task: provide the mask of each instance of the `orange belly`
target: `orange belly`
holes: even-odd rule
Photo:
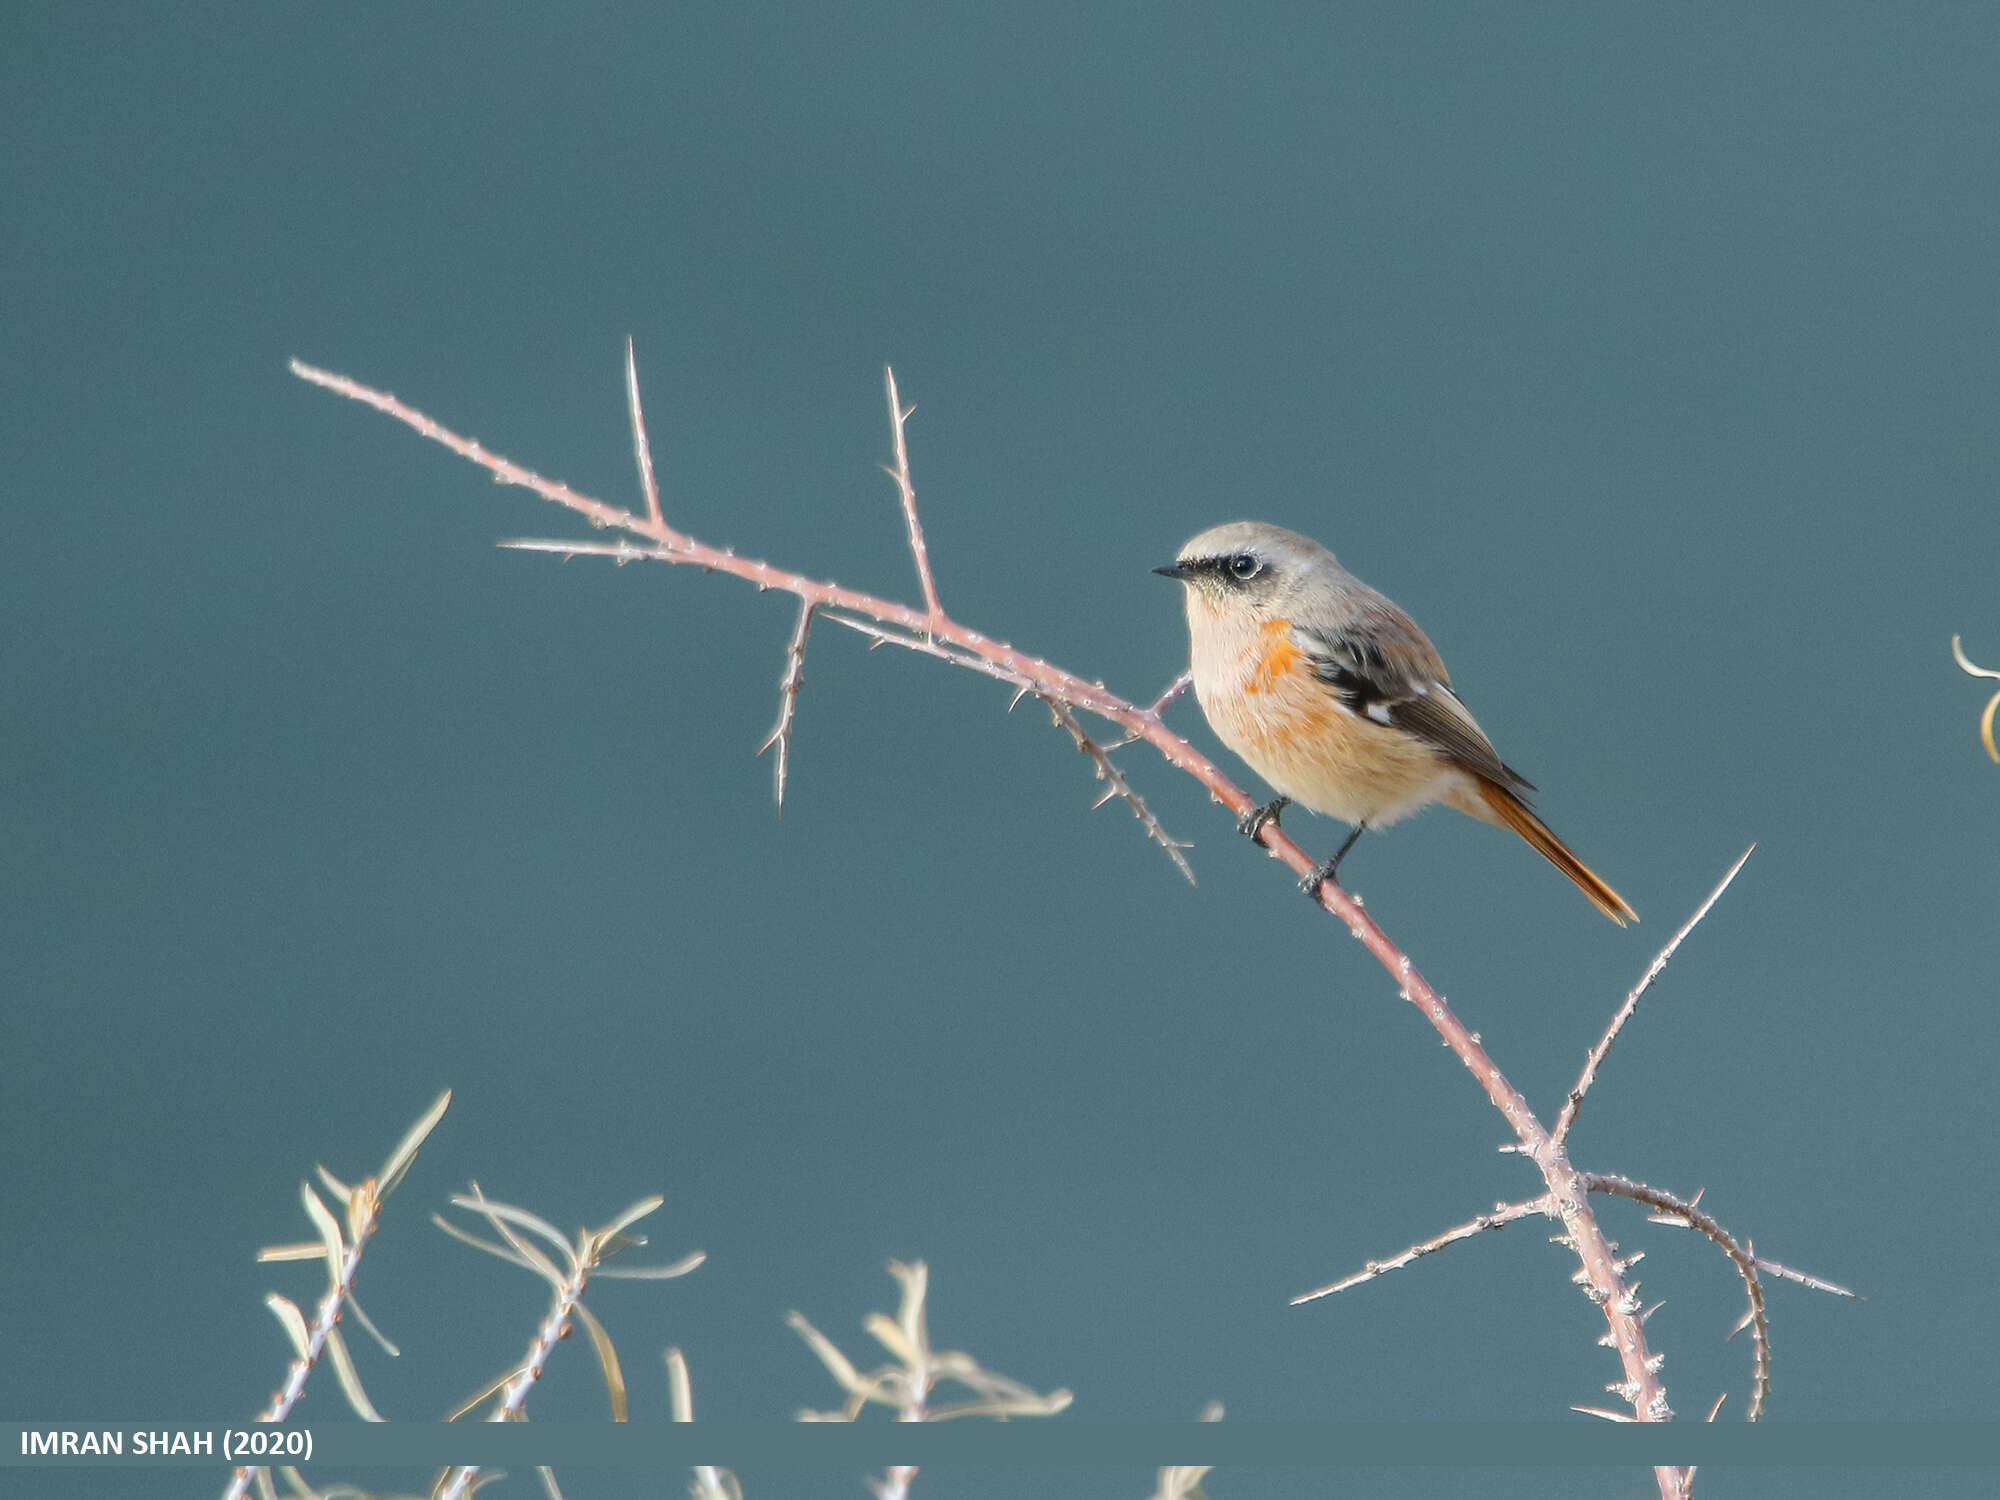
[[[1217,735],[1278,792],[1313,810],[1348,822],[1383,826],[1433,800],[1457,800],[1466,777],[1420,740],[1346,709],[1332,687],[1318,680],[1284,620],[1269,620],[1234,651],[1210,654],[1195,664],[1196,695]]]

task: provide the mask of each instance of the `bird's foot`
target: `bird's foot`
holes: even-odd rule
[[[1237,820],[1237,832],[1253,840],[1258,839],[1266,826],[1279,826],[1279,814],[1289,804],[1290,798],[1279,796],[1268,802],[1252,809]]]
[[[1322,884],[1336,879],[1338,868],[1344,858],[1353,847],[1366,827],[1365,822],[1356,825],[1332,857],[1316,867],[1299,881],[1300,892],[1317,901]]]

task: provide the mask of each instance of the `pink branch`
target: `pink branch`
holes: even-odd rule
[[[917,515],[915,495],[910,471],[905,430],[907,420],[916,408],[905,409],[901,406],[893,369],[885,366],[885,386],[892,422],[896,463],[894,468],[884,467],[897,484],[905,517],[909,543],[930,618],[941,618],[943,614],[930,567],[925,540]]]
[[[775,799],[778,809],[782,811],[788,770],[790,733],[796,710],[797,698],[802,687],[805,650],[816,606],[808,600],[801,605],[794,631],[787,648],[786,669],[780,681],[781,708],[776,724],[758,748],[760,754],[775,743],[777,750],[775,769]]]
[[[1589,1190],[1630,1198],[1660,1210],[1657,1219],[1696,1229],[1722,1248],[1739,1270],[1747,1288],[1753,1332],[1753,1382],[1747,1421],[1759,1421],[1769,1389],[1769,1333],[1762,1288],[1754,1258],[1721,1224],[1691,1201],[1615,1174],[1588,1173],[1583,1175]]]
[[[1057,724],[1070,734],[1079,751],[1089,756],[1095,764],[1097,777],[1107,783],[1107,790],[1093,805],[1093,810],[1115,797],[1121,798],[1146,830],[1149,836],[1163,848],[1190,884],[1196,884],[1195,876],[1182,851],[1187,846],[1169,836],[1144,800],[1110,759],[1107,749],[1091,738],[1067,706],[1054,698],[1043,697],[1043,701]]]
[[[1157,717],[1192,685],[1193,677],[1192,669],[1188,669],[1179,674],[1163,691],[1157,699],[1148,707],[1147,712]]]
[[[1746,863],[1756,846],[1752,844],[1735,862],[1708,897],[1657,955],[1639,982],[1630,992],[1603,1035],[1587,1056],[1584,1068],[1559,1115],[1553,1135],[1558,1144],[1564,1142],[1574,1123],[1584,1097],[1615,1040],[1636,1009],[1638,1002],[1659,976],[1682,942],[1717,902]]]
[[[1550,1213],[1550,1205],[1545,1196],[1512,1204],[1499,1204],[1491,1211],[1383,1259],[1366,1261],[1362,1270],[1330,1284],[1292,1298],[1292,1305],[1296,1306],[1334,1294],[1378,1277],[1482,1232],[1497,1230],[1524,1217]]]

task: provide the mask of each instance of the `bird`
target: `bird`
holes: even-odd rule
[[[1433,644],[1404,609],[1345,569],[1326,546],[1300,533],[1263,522],[1237,521],[1210,528],[1188,540],[1173,563],[1153,570],[1184,584],[1193,690],[1213,731],[1279,795],[1240,818],[1239,831],[1255,839],[1292,802],[1354,825],[1339,849],[1300,883],[1315,896],[1365,830],[1385,826],[1433,802],[1441,802],[1482,821],[1513,830],[1547,858],[1615,923],[1638,920],[1633,908],[1570,850],[1530,806],[1533,784],[1503,761],[1458,696]]]

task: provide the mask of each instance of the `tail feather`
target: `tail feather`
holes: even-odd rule
[[[1497,783],[1475,776],[1476,788],[1495,821],[1515,831],[1573,881],[1595,905],[1620,926],[1639,919],[1636,912],[1609,885],[1585,865],[1517,795]]]

